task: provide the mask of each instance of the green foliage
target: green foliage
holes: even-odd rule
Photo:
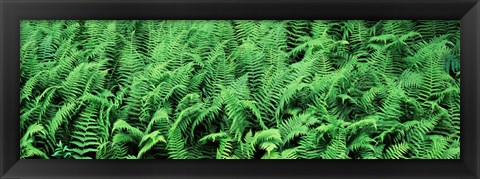
[[[284,21],[262,20],[183,21],[173,20],[123,21],[21,21],[20,54],[21,158],[66,159],[460,159],[460,38],[459,21],[363,20],[294,20]]]

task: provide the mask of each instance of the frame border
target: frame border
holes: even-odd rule
[[[0,163],[0,178],[152,178],[156,177],[171,178],[342,178],[480,178],[480,142],[479,110],[480,97],[479,64],[480,56],[480,0],[392,0],[388,1],[374,0],[276,0],[146,0],[27,0],[0,0]],[[162,160],[37,160],[33,159],[19,160],[19,106],[19,24],[21,19],[180,19],[315,19],[461,19],[461,68],[462,73],[461,102],[461,160],[287,160],[269,160],[265,161],[247,160]]]

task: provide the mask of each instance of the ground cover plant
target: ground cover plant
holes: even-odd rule
[[[460,159],[460,34],[459,21],[363,20],[277,20],[249,21],[245,20],[201,21],[160,20],[144,21],[57,20],[51,21],[23,20],[20,25],[20,134],[20,158],[65,159]]]

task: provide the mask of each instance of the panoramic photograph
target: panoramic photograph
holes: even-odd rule
[[[460,20],[21,20],[20,25],[20,159],[318,159],[460,159]]]

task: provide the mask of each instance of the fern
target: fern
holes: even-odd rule
[[[100,144],[99,138],[97,138],[99,131],[99,127],[96,121],[97,121],[94,117],[98,115],[97,109],[97,105],[88,105],[80,115],[80,117],[76,120],[74,125],[75,129],[72,134],[70,142],[71,149],[73,158],[78,159],[84,159],[86,158],[89,159],[94,157],[90,156],[89,157],[89,153],[94,153]]]
[[[43,126],[39,124],[31,124],[27,129],[20,140],[20,149],[21,147],[20,154],[20,158],[23,159],[31,157],[36,156],[42,157],[44,159],[48,159],[49,157],[40,149],[34,146],[36,138],[34,137],[45,137],[46,133],[46,132]]]
[[[22,20],[20,24],[20,149],[21,158],[92,159],[460,159],[460,34],[459,21],[433,20],[153,20],[47,20],[38,21]]]

